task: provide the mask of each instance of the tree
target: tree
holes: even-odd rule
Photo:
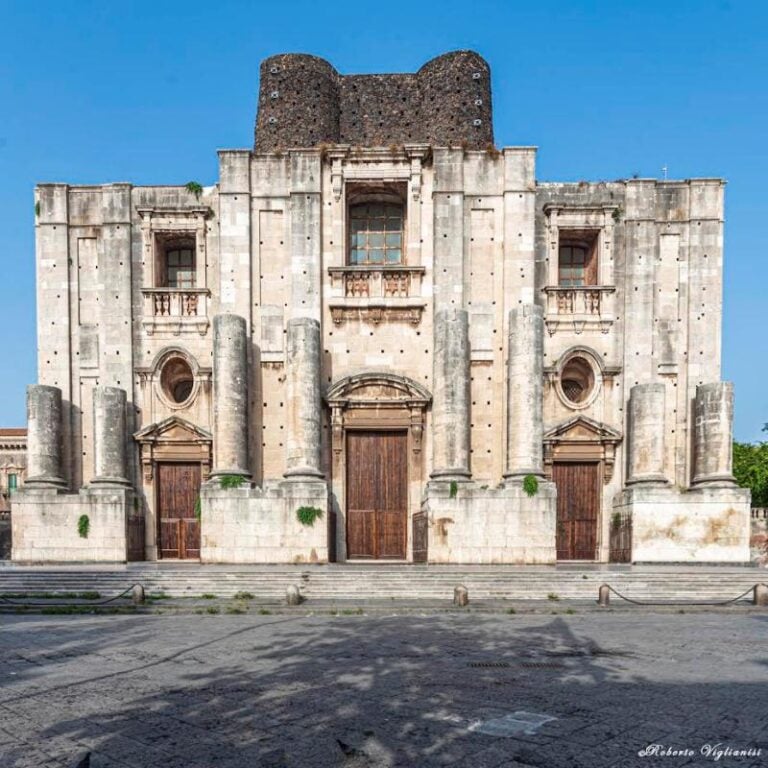
[[[750,489],[752,494],[752,507],[768,507],[768,442],[750,443],[733,442],[733,473],[739,485]],[[764,426],[764,431],[768,431]]]

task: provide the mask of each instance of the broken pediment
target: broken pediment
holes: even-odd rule
[[[615,461],[615,448],[622,438],[621,433],[607,425],[584,416],[575,416],[548,430],[543,437],[545,473],[551,480],[553,463],[558,462],[600,462],[603,469],[603,482],[608,483],[612,478]]]

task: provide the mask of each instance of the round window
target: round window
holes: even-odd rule
[[[190,398],[193,389],[194,379],[192,371],[187,361],[180,357],[173,357],[166,362],[163,368],[161,376],[161,385],[164,393],[171,402],[178,404],[183,404]]]
[[[583,357],[573,357],[567,361],[561,372],[561,388],[566,399],[574,404],[580,404],[585,402],[593,392],[595,384],[595,378],[593,368]]]

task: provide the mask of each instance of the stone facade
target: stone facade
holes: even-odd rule
[[[220,181],[209,188],[42,184],[37,187],[39,386],[29,388],[31,481],[14,508],[14,558],[18,561],[190,557],[209,562],[343,562],[360,558],[448,563],[552,563],[558,560],[749,561],[749,498],[730,477],[731,386],[719,382],[724,183],[718,179],[537,183],[534,147],[492,147],[490,70],[477,53],[459,52],[434,59],[414,75],[343,76],[324,60],[292,54],[263,62],[254,150],[220,150]],[[88,538],[76,534],[83,514],[92,522]]]
[[[26,475],[26,464],[27,430],[23,428],[0,428],[0,560],[11,559],[11,522],[10,518],[11,502],[11,496],[23,485]]]

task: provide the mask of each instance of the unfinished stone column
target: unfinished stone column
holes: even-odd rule
[[[248,370],[247,361],[247,345],[248,341],[246,321],[243,317],[233,314],[221,314],[214,317],[213,330],[214,457],[214,469],[210,476],[231,475],[251,476],[248,466],[248,428],[247,395]]]
[[[544,324],[542,307],[532,303],[525,303],[509,312],[509,351],[507,373],[507,418],[506,431],[507,449],[505,478],[523,477],[529,474],[543,477],[543,342]]]
[[[300,477],[315,478],[323,476],[320,468],[322,403],[320,390],[321,342],[319,321],[308,317],[302,317],[289,320],[287,331],[286,380],[288,422],[286,439],[287,456],[285,477]]]
[[[125,390],[116,387],[100,386],[93,389],[94,474],[92,484],[127,485],[125,440],[126,406],[127,399]]]
[[[469,467],[470,443],[470,378],[468,316],[467,311],[457,308],[449,308],[435,312],[434,327],[435,353],[434,362],[433,434],[434,456],[434,468],[430,476],[435,479],[455,480],[468,479],[471,475]]]
[[[692,485],[733,485],[735,480],[732,474],[733,385],[729,382],[717,382],[697,386],[694,404],[694,451],[695,469]]]
[[[664,453],[665,431],[664,411],[665,405],[665,385],[661,383],[650,383],[633,386],[630,391],[629,408],[628,473],[627,484],[652,483],[664,483],[668,482],[664,472]]]
[[[62,424],[62,391],[57,387],[42,385],[31,385],[27,387],[28,465],[28,475],[25,485],[32,488],[36,487],[67,488],[62,472],[63,439]]]

